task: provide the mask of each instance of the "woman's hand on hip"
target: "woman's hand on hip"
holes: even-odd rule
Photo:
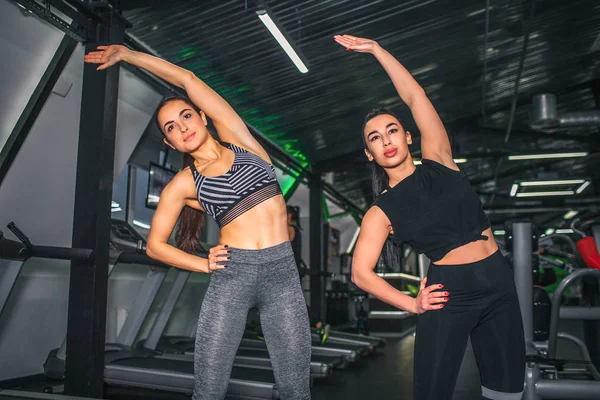
[[[123,45],[110,45],[108,46],[98,46],[96,51],[89,52],[84,57],[84,61],[88,63],[101,64],[96,70],[103,70],[121,61],[125,61],[126,56],[134,52]]]
[[[226,245],[218,245],[213,247],[209,250],[208,259],[208,268],[209,274],[216,270],[221,270],[227,267],[223,263],[230,260],[228,246]]]
[[[448,300],[449,292],[440,291],[444,286],[440,284],[426,286],[427,280],[427,276],[421,281],[420,290],[415,300],[415,314],[421,314],[430,310],[437,310],[443,308]]]

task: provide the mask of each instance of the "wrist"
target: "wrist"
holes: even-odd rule
[[[376,57],[378,57],[384,53],[385,51],[378,43],[374,43],[373,47],[371,50],[371,54],[375,56]]]
[[[120,61],[123,62],[134,65],[133,60],[135,59],[136,55],[137,52],[133,50],[127,49],[127,50],[123,52],[120,56]]]
[[[200,258],[200,261],[198,269],[200,273],[201,272],[206,274],[210,273],[208,259],[204,258]]]
[[[406,311],[408,311],[414,314],[419,314],[418,309],[417,303],[417,299],[415,298],[411,298],[410,307],[410,309]]]

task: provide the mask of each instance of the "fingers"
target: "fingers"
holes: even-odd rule
[[[356,39],[354,38],[350,38],[346,35],[340,36],[341,35],[336,35],[335,37],[334,35],[334,40],[338,43],[343,46],[348,50],[350,49],[352,45],[356,44]]]
[[[115,63],[104,63],[104,64],[98,67],[97,70],[103,70],[108,68],[114,64]]]
[[[422,279],[420,285],[420,290],[424,290],[426,286],[427,281],[427,277],[426,277]]]
[[[105,50],[109,48],[111,46],[101,45],[96,47],[98,48],[96,49],[101,50]]]
[[[428,286],[424,289],[426,295],[434,291],[435,290],[439,290],[443,288],[444,286],[441,284],[437,284]]]
[[[218,270],[226,268],[226,264],[222,264],[230,260],[228,246],[226,245],[219,245],[212,247],[209,251],[209,258],[208,256],[209,264],[209,270],[211,271]]]

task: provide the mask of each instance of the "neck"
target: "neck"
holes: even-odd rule
[[[198,164],[204,164],[216,161],[222,159],[227,149],[211,137],[209,137],[198,149],[190,153],[190,154]]]
[[[409,154],[403,162],[398,165],[394,167],[384,169],[387,174],[390,187],[392,187],[409,176],[415,171],[416,167],[413,162],[412,158]]]

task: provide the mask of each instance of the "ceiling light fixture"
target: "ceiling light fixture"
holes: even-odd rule
[[[553,196],[557,196],[572,195],[576,193],[573,191],[547,191],[545,192],[524,192],[518,193],[517,192],[516,197],[534,197]]]
[[[256,12],[257,16],[277,41],[301,73],[307,73],[308,69],[300,52],[295,50],[291,43],[291,38],[289,41],[285,35],[275,22],[273,14],[263,2],[260,2],[260,9]]]
[[[576,216],[579,212],[580,211],[571,210],[569,211],[563,215],[563,219],[567,220],[571,219]]]
[[[508,156],[508,160],[514,161],[521,160],[529,160],[544,159],[565,158],[569,158],[584,157],[588,155],[588,152],[571,152],[569,153],[564,153],[542,154],[516,155]]]
[[[466,163],[468,160],[465,158],[455,158],[453,160],[455,164],[459,164]],[[413,159],[413,164],[416,165],[421,165],[422,163],[423,162],[419,159]]]

